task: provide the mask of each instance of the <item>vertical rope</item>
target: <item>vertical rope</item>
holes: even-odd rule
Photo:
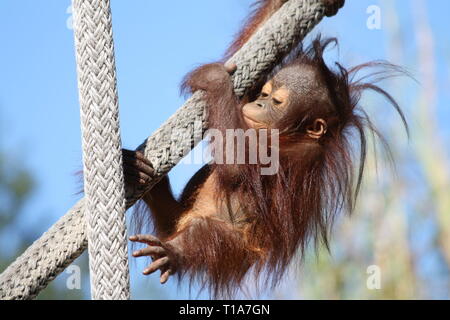
[[[75,39],[80,103],[81,107],[82,137],[87,231],[92,299],[129,299],[129,279],[127,239],[125,216],[125,197],[123,178],[117,90],[111,15],[109,0],[73,0]]]

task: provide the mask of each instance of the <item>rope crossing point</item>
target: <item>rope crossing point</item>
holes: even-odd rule
[[[37,240],[0,275],[0,299],[32,299],[87,248],[89,230],[84,219],[91,213],[92,202],[86,191],[86,197],[81,200],[45,233]],[[289,0],[264,25],[230,60],[237,64],[238,68],[233,77],[235,91],[239,97],[281,58],[289,54],[291,50],[314,27],[323,19],[327,9],[321,0]],[[146,187],[151,188],[158,180],[172,169],[200,139],[195,133],[204,132],[207,128],[205,106],[201,92],[196,92],[187,102],[138,148],[151,161],[158,177]],[[102,22],[110,26],[109,0],[74,0],[74,5],[83,5],[87,3],[92,4],[92,20],[98,14],[103,16]],[[140,198],[145,190],[126,190],[126,206],[130,207]],[[109,230],[113,238],[122,239],[121,219],[125,218],[118,212],[112,225],[116,225],[117,229]],[[98,83],[99,88],[109,85],[110,94],[115,91],[115,70]],[[115,175],[111,175],[106,188],[121,184],[123,177],[120,171]],[[111,155],[120,164],[120,156],[114,156],[120,146],[119,141]],[[118,127],[111,122],[112,128],[107,132],[118,132]],[[128,271],[117,269],[114,275],[124,272],[128,278]],[[100,12],[106,7],[98,8],[93,5],[107,5],[107,10]],[[112,47],[112,39],[109,43],[98,42],[98,46],[108,44]],[[88,26],[83,27],[77,31],[83,33]],[[109,95],[110,102],[118,103]],[[113,65],[107,70],[114,70]],[[90,36],[97,37],[95,32]],[[126,298],[126,294],[118,298]],[[101,71],[99,75],[106,76]],[[92,42],[92,49],[96,47]],[[93,98],[99,98],[95,94]],[[89,237],[90,246],[92,241]],[[93,170],[103,170],[98,168]]]

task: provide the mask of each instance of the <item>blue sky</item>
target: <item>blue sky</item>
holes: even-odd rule
[[[76,202],[79,183],[73,173],[81,169],[81,148],[76,73],[72,30],[67,28],[69,0],[1,0],[0,5],[0,41],[2,48],[0,52],[0,145],[14,160],[26,165],[36,177],[38,188],[25,209],[23,226],[41,234]],[[123,146],[134,149],[185,101],[179,94],[179,83],[186,73],[199,64],[219,59],[248,11],[250,0],[200,0],[192,1],[178,0],[159,2],[147,0],[112,0]],[[340,39],[340,60],[346,65],[352,65],[374,59],[386,58],[388,53],[385,18],[391,8],[390,1],[362,0],[348,0],[346,6],[337,17],[325,20],[317,30]],[[440,70],[447,70],[449,61],[448,16],[450,1],[435,0],[426,2],[437,43],[436,48]],[[411,4],[420,1],[396,0],[393,5],[401,14],[400,24],[409,50],[417,50],[411,37]],[[199,166],[183,165],[174,169],[171,174],[175,190],[179,190]],[[374,4],[382,8],[382,30],[370,30],[366,27],[367,7]],[[438,84],[443,91],[449,85],[448,72],[440,71]],[[184,297],[185,291],[177,295],[175,286],[171,285],[167,294],[171,297]],[[448,108],[442,108],[443,119],[448,120]],[[414,60],[405,62],[414,73]],[[441,98],[448,101],[448,93],[443,92]]]

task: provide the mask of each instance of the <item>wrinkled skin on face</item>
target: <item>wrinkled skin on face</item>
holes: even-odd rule
[[[242,110],[244,118],[248,126],[255,129],[272,128],[277,127],[277,124],[290,109],[294,108],[298,108],[299,104],[312,105],[308,102],[309,97],[313,97],[315,102],[329,102],[328,93],[319,77],[316,69],[307,65],[298,64],[286,67],[279,72],[263,86],[260,94],[256,100],[245,105]],[[307,133],[311,138],[319,139],[327,132],[327,122],[320,118],[316,118],[308,128]]]
[[[273,127],[274,124],[284,116],[287,105],[289,104],[290,92],[285,86],[279,87],[274,87],[274,81],[271,80],[265,84],[259,96],[256,100],[245,105],[242,110],[245,121],[249,127],[257,129]]]

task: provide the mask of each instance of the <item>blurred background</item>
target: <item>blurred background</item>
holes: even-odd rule
[[[387,137],[395,159],[395,166],[390,165],[381,148],[371,150],[363,187],[356,212],[350,217],[344,216],[336,223],[330,252],[322,250],[308,254],[303,264],[294,266],[283,284],[273,290],[252,294],[250,298],[296,299],[450,299],[450,127],[447,123],[450,119],[450,43],[448,39],[450,2],[445,0],[347,0],[345,8],[335,17],[323,21],[313,32],[340,38],[340,48],[326,54],[329,62],[339,61],[347,67],[372,60],[383,59],[405,67],[417,81],[405,77],[385,82],[384,86],[398,101],[406,113],[411,132],[409,140],[398,117],[384,101],[371,94],[364,95],[363,104],[381,132]],[[79,198],[80,183],[75,173],[81,169],[81,149],[76,72],[69,0],[1,0],[0,5],[0,192],[0,272],[67,211]],[[218,60],[249,11],[251,0],[205,0],[160,2],[145,0],[123,1],[113,0],[112,5],[121,113],[121,127],[124,148],[135,148],[185,101],[179,95],[179,83],[184,75],[199,64]],[[173,280],[164,286],[159,285],[158,276],[144,277],[141,273],[144,263],[133,259],[131,263],[133,299],[169,299],[208,298],[206,293]],[[39,299],[90,299],[87,258],[85,254],[74,262],[81,269],[81,289],[68,289],[67,283],[72,273],[64,272],[40,295]],[[181,164],[170,173],[175,191],[179,192],[188,179],[201,165]]]

